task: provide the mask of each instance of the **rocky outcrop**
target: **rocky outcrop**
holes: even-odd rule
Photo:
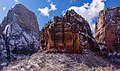
[[[119,54],[116,55],[120,55],[119,52],[120,52],[120,6],[115,6],[113,7],[105,8],[104,10],[100,12],[99,16],[98,21],[95,27],[95,38],[97,42],[98,43],[99,43],[102,50],[106,50],[108,55],[108,53],[113,53],[114,52]]]
[[[95,71],[120,71],[120,69],[116,69],[117,67],[120,68],[119,65],[114,65],[110,63],[107,60],[100,57],[94,56],[94,53],[88,50],[86,54],[75,54],[59,53],[52,53],[38,52],[27,58],[23,60],[20,60],[13,63],[6,67],[2,67],[4,68],[0,71],[92,71],[90,70]]]
[[[3,40],[5,45],[4,48],[6,49],[6,53],[9,60],[10,59],[13,57],[17,58],[15,57],[19,54],[31,54],[37,51],[39,48],[40,42],[39,44],[40,37],[39,28],[37,20],[35,14],[27,9],[26,7],[21,4],[16,4],[18,5],[14,5],[16,6],[10,10],[9,11],[7,15],[4,19],[0,26],[1,27],[2,39],[0,40]],[[3,48],[0,44],[0,49],[4,49]],[[3,52],[2,50],[1,52]]]
[[[2,32],[0,32],[0,67],[2,63],[7,61],[6,56],[7,58],[7,53],[6,55],[7,50],[6,52],[5,41],[3,39]],[[0,29],[1,31],[1,27]]]
[[[7,15],[4,19],[1,25],[2,29],[2,31],[4,31],[6,26],[10,24],[15,23],[19,25],[20,27],[21,29],[22,27],[22,30],[29,34],[34,36],[34,38],[35,36],[37,40],[40,40],[39,29],[39,27],[36,16],[35,14],[26,8],[26,7],[21,4],[18,4],[13,7],[15,8],[13,8],[10,10],[9,10]]]
[[[86,48],[94,49],[95,45],[94,40],[92,36],[90,28],[88,23],[84,18],[77,14],[74,10],[69,10],[71,11],[67,11],[64,16],[60,17],[56,16],[54,17],[54,21],[51,21],[46,24],[42,29],[40,33],[41,37],[40,40],[41,38],[40,44],[41,42],[41,48],[44,49],[49,49],[53,48],[57,50],[59,52],[77,53],[80,53]]]

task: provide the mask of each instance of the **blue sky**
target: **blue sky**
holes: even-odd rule
[[[105,7],[113,6],[118,5],[120,5],[120,0],[0,0],[0,21],[1,23],[3,19],[7,14],[8,10],[12,8],[15,4],[20,3],[24,5],[30,10],[34,12],[36,14],[39,25],[40,30],[46,22],[47,24],[47,21],[51,19],[55,16],[59,16],[63,15],[64,12],[69,9],[74,9],[77,13],[81,15],[89,22],[92,29],[93,31],[94,24],[96,21],[96,19],[100,11],[101,10]]]

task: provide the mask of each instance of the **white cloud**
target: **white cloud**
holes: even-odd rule
[[[49,2],[51,2],[51,0],[46,0]]]
[[[65,10],[64,11],[63,9],[62,14],[65,15]]]
[[[43,14],[45,16],[49,16],[49,11],[51,11],[47,8],[49,7],[44,7],[46,8],[38,8],[38,11],[42,12],[40,13]]]
[[[18,0],[14,0],[15,3],[19,3],[19,1]]]
[[[52,3],[50,5],[50,10],[48,7],[42,8],[40,8],[36,9],[41,12],[41,14],[45,16],[49,16],[49,12],[57,10],[56,6]]]
[[[104,5],[104,1],[107,1],[105,0],[92,0],[92,3],[86,3],[82,6],[78,7],[74,6],[71,6],[68,10],[74,9],[77,13],[86,19],[89,23],[92,30],[93,31],[94,30],[93,26],[94,28],[94,23],[92,22],[93,18],[97,17],[100,11],[104,9],[105,3]]]
[[[52,2],[51,5],[50,3],[51,9],[49,10],[53,10],[53,11],[58,9],[56,7]]]
[[[5,11],[6,9],[6,7],[3,7],[2,10]]]

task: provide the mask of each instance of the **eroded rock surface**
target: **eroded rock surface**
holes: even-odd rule
[[[104,59],[100,57],[94,56],[94,53],[88,50],[86,54],[76,54],[60,53],[50,53],[42,52],[38,52],[27,58],[23,60],[17,61],[11,64],[7,67],[2,67],[4,68],[0,71],[92,71],[90,70],[95,71],[93,70],[98,71],[114,71],[118,70],[114,68],[116,67],[116,68],[119,66],[115,66],[111,64],[107,61]]]
[[[113,7],[105,8],[104,10],[100,12],[99,16],[98,21],[95,27],[95,38],[98,44],[99,42],[101,49],[102,50],[106,50],[108,55],[108,53],[113,53],[115,55],[120,56],[120,6],[115,6]]]
[[[39,50],[40,42],[39,44],[40,37],[39,28],[37,20],[35,14],[27,9],[26,7],[21,4],[18,4],[10,10],[9,11],[7,15],[4,19],[0,26],[1,36],[1,40],[3,41],[0,41],[1,45],[0,43],[0,49],[5,49],[6,51],[5,55],[6,54],[7,54],[6,58],[9,60],[10,58],[10,60],[14,58],[17,58],[18,55],[26,55],[31,54],[38,51]],[[5,52],[3,51],[4,50],[0,51],[0,53],[1,53]]]
[[[77,14],[74,10],[69,10],[71,11],[67,11],[64,16],[59,17],[57,16],[54,17],[54,21],[51,21],[46,24],[42,29],[40,33],[41,37],[40,40],[41,38],[41,48],[44,49],[49,49],[53,48],[57,50],[59,52],[77,53],[80,53],[86,48],[94,49],[96,45],[94,42],[95,42],[92,36],[90,28],[88,23],[84,18]]]

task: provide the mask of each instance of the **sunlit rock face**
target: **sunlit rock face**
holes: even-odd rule
[[[116,6],[112,7],[106,8],[100,12],[99,16],[98,21],[95,27],[95,38],[98,44],[99,42],[100,45],[102,50],[106,49],[107,51],[107,53],[114,53],[112,52],[117,53],[119,53],[116,55],[119,55],[120,49],[120,6]]]
[[[12,57],[16,57],[18,53],[19,54],[31,54],[37,51],[38,49],[39,51],[39,47],[40,43],[39,44],[40,37],[39,28],[37,20],[35,14],[27,9],[26,7],[21,4],[17,4],[17,5],[10,10],[9,10],[7,15],[4,19],[0,26],[2,28],[0,29],[2,33],[2,40],[4,41],[5,47],[3,48],[6,48],[7,57],[12,58]],[[0,47],[1,49],[2,47],[2,46]]]
[[[54,17],[54,21],[49,21],[42,29],[40,33],[41,37],[40,38],[41,48],[44,49],[49,49],[53,48],[57,50],[59,52],[77,53],[81,53],[83,50],[87,48],[94,49],[95,44],[94,41],[94,40],[91,33],[90,27],[88,23],[84,18],[79,15],[73,10],[70,10],[66,12],[65,15],[60,17],[56,16]]]

